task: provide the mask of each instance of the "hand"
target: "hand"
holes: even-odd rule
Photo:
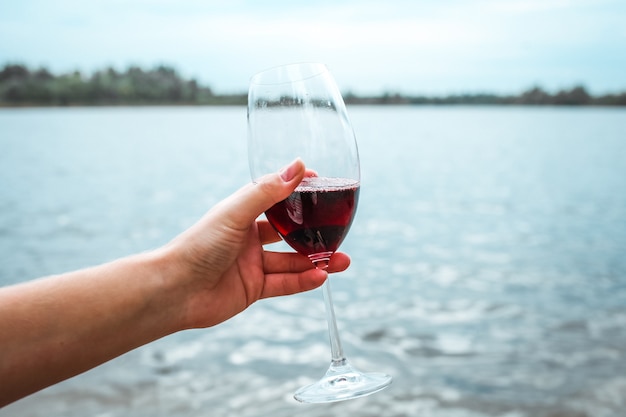
[[[217,324],[237,314],[259,299],[296,293],[313,289],[321,285],[327,277],[327,272],[315,268],[307,257],[296,253],[280,253],[265,251],[262,245],[278,241],[280,237],[266,220],[256,220],[259,215],[276,203],[286,198],[296,187],[304,176],[313,176],[313,171],[305,170],[304,162],[297,160],[280,172],[263,177],[255,184],[247,185],[213,208],[197,223],[170,243],[165,249],[169,251],[175,270],[171,276],[185,293],[184,309],[182,318],[183,328],[207,327]],[[350,258],[342,253],[335,253],[331,259],[328,272],[342,271],[349,266]]]
[[[0,381],[12,381],[0,390],[0,407],[45,387],[85,371],[137,347],[183,329],[212,326],[230,318],[261,298],[291,294],[316,288],[327,278],[327,272],[315,269],[309,259],[295,253],[277,253],[265,251],[262,246],[280,238],[266,221],[256,219],[264,211],[285,198],[295,189],[305,175],[313,175],[299,159],[282,171],[262,178],[258,183],[247,185],[214,207],[197,223],[164,247],[151,252],[131,256],[93,267],[28,282],[0,289],[0,335],[4,336],[0,343]],[[348,267],[350,261],[346,254],[336,253],[330,261],[329,272],[339,271]]]

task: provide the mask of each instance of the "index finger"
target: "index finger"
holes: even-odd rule
[[[281,240],[280,236],[267,220],[257,220],[257,226],[259,234],[260,243],[263,245],[277,242]]]

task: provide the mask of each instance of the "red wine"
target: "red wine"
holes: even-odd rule
[[[269,221],[287,243],[299,253],[309,256],[314,263],[321,260],[328,261],[332,253],[336,251],[348,232],[355,214],[359,192],[359,183],[354,180],[339,178],[313,177],[306,177],[289,197],[273,206],[266,212],[266,216]]]

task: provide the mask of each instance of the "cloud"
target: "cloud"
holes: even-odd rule
[[[220,90],[243,90],[254,71],[285,62],[312,60],[327,62],[342,85],[357,92],[392,90],[415,92],[496,90],[512,92],[539,83],[549,88],[583,82],[596,89],[626,88],[626,74],[620,74],[614,68],[623,64],[626,56],[626,4],[621,0],[451,0],[436,2],[418,2],[406,0],[390,0],[383,4],[369,0],[339,2],[324,0],[313,4],[288,1],[257,2],[250,0],[217,1],[211,0],[190,0],[183,2],[168,0],[96,0],[89,2],[62,0],[52,3],[41,0],[25,0],[5,3],[0,11],[0,56],[61,69],[76,68],[89,70],[108,65],[151,65],[166,63],[173,65],[186,75],[194,76]]]

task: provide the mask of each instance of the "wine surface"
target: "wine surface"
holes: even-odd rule
[[[309,177],[304,179],[292,194],[266,211],[266,217],[273,226],[288,244],[298,252],[314,259],[312,255],[323,253],[331,253],[336,251],[348,232],[355,214],[360,187],[357,181],[343,178]]]

